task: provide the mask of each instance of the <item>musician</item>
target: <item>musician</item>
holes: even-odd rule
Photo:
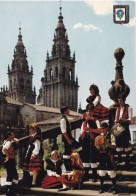
[[[15,156],[13,141],[14,142],[17,144],[19,142],[18,139],[15,138],[15,135],[13,131],[8,131],[5,136],[5,138],[2,149],[2,152],[4,156],[4,165],[7,171],[7,177],[6,181],[7,191],[7,195],[11,195],[13,196],[15,195],[15,191],[13,189],[13,183],[18,184],[18,174],[16,169]]]
[[[130,158],[129,157],[131,150],[132,150],[130,141],[131,141],[130,131],[129,126],[132,116],[132,109],[129,105],[125,103],[125,98],[123,96],[119,96],[118,100],[119,106],[116,111],[115,122],[115,124],[118,123],[122,125],[125,129],[125,130],[122,135],[121,135],[117,138],[116,139],[116,150],[118,154],[118,162],[121,162],[121,155],[123,151],[124,150],[126,154],[126,158],[125,163],[126,167],[129,167]]]
[[[81,155],[81,159],[83,163],[84,169],[85,171],[84,180],[88,180],[89,178],[89,177],[88,173],[90,168],[92,169],[92,181],[95,182],[97,181],[97,169],[98,165],[97,161],[98,151],[95,146],[94,143],[95,136],[99,134],[99,130],[98,133],[94,133],[89,131],[89,128],[91,128],[95,129],[100,128],[100,123],[99,121],[94,119],[93,114],[94,106],[90,104],[89,103],[86,107],[85,120],[82,124],[80,134],[80,141],[82,145],[83,149]]]
[[[59,159],[58,152],[59,151],[55,150],[51,152],[51,156],[50,160],[46,160],[47,164],[46,170],[47,168],[47,174],[44,179],[43,178],[41,185],[42,183],[42,188],[44,188],[45,189],[59,187],[57,186],[62,185],[61,181],[59,179],[60,176],[66,173],[66,170],[64,165],[62,161],[60,160]],[[63,188],[66,188],[65,184],[64,186],[63,184]]]
[[[101,96],[99,94],[99,89],[97,85],[93,84],[92,84],[89,89],[91,94],[86,100],[88,103],[94,106],[94,115],[93,113],[94,118],[99,120],[101,121],[109,119],[109,109],[105,107],[101,104]]]
[[[101,132],[99,136],[97,136],[95,140],[95,144],[97,148],[99,151],[99,171],[100,181],[101,185],[99,193],[101,193],[100,194],[104,192],[104,181],[106,174],[106,168],[108,171],[108,175],[109,175],[111,180],[113,184],[113,194],[115,194],[117,193],[116,178],[116,172],[114,167],[113,162],[111,158],[111,149],[115,149],[115,140],[114,136],[109,133],[109,127],[107,123],[105,122],[104,121],[101,125],[101,127],[100,132]]]
[[[62,141],[64,142],[64,146],[65,150],[63,157],[65,166],[67,171],[71,171],[72,169],[72,167],[70,159],[70,154],[75,147],[77,151],[80,150],[81,150],[81,146],[79,144],[73,137],[71,133],[71,127],[70,122],[74,120],[73,118],[68,117],[68,116],[70,112],[68,107],[67,106],[63,106],[60,110],[60,111],[62,115],[62,117],[60,121],[60,127],[62,134]]]
[[[42,146],[41,141],[41,131],[37,124],[30,124],[29,129],[32,134],[30,138],[30,142],[28,146],[27,153],[26,151],[25,159],[23,164],[23,168],[22,169],[26,171],[32,172],[33,173],[32,184],[31,186],[34,187],[36,186],[36,181],[39,171],[42,170],[42,165],[43,167],[42,160],[42,149],[41,144]]]

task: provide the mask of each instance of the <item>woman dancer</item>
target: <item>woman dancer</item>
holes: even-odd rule
[[[93,84],[92,84],[89,89],[91,94],[86,100],[88,103],[94,106],[94,111],[93,116],[95,119],[99,119],[101,121],[109,119],[109,109],[103,106],[100,102],[101,102],[101,98],[99,94],[99,89],[97,85]]]

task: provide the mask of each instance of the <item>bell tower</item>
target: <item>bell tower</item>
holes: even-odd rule
[[[33,83],[32,85],[33,79],[33,70],[32,66],[30,71],[29,68],[27,59],[27,55],[25,47],[22,40],[21,29],[20,27],[19,29],[18,41],[15,47],[13,58],[11,66],[11,69],[9,65],[8,66],[8,73],[9,85],[8,96],[22,103],[28,103],[35,104],[36,96],[35,86],[33,90],[32,87],[33,89]]]
[[[62,12],[61,13],[62,7],[60,7],[60,14],[59,14],[57,27],[55,30],[51,55],[47,52],[46,65],[46,67],[44,71],[44,77],[40,80],[42,81],[42,85],[38,99],[39,100],[37,101],[46,106],[58,108],[62,107],[63,105],[67,105],[71,110],[75,110],[76,112],[78,105],[78,81],[77,76],[75,80],[75,52],[71,58],[71,54],[70,47],[68,44],[69,40],[68,39],[68,35],[66,32],[65,25],[64,27]]]

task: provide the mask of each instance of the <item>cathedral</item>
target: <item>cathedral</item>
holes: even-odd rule
[[[33,86],[33,67],[29,68],[27,57],[27,53],[24,45],[22,39],[21,28],[19,28],[19,33],[17,43],[14,50],[13,59],[11,65],[8,65],[8,77],[9,87],[4,87],[0,89],[0,106],[1,110],[0,117],[0,132],[5,132],[7,127],[12,127],[15,129],[25,128],[29,123],[36,122],[53,118],[61,114],[59,110],[61,106],[66,105],[73,111],[77,111],[78,103],[78,81],[77,76],[75,79],[75,51],[71,57],[71,54],[68,37],[64,23],[63,22],[62,9],[60,6],[60,12],[59,14],[57,27],[55,30],[51,55],[47,51],[46,66],[44,73],[44,77],[41,79],[42,83],[37,100],[37,105],[36,102],[36,90]],[[30,110],[33,110],[34,112],[30,114]]]

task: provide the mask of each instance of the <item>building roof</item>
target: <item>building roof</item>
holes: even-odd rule
[[[21,106],[27,105],[34,108],[38,111],[48,112],[52,113],[56,113],[60,114],[60,109],[59,108],[55,108],[51,107],[43,106],[35,104],[32,104],[26,103]],[[81,114],[76,114],[78,113],[74,111],[70,111],[70,115],[73,116],[79,116],[77,115],[81,116]]]
[[[23,105],[23,104],[7,96],[6,98],[5,96],[5,98],[7,102],[7,103],[17,105],[21,105],[19,106]]]
[[[54,118],[52,118],[38,122],[37,123],[38,125],[42,125],[53,124],[59,124],[60,123],[61,115],[58,116]]]
[[[60,122],[62,115],[60,115],[54,118],[52,118],[38,122],[37,123],[38,125],[42,125],[53,124],[60,124]],[[72,117],[70,114],[69,117]],[[78,117],[79,117],[79,116],[78,115]],[[78,120],[78,119],[77,118],[77,120]]]

